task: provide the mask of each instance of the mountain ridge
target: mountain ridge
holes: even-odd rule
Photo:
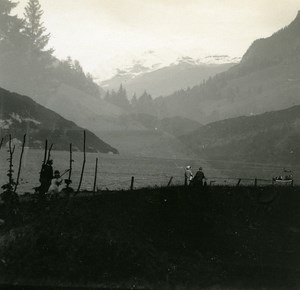
[[[201,127],[191,133],[181,136],[180,140],[189,146],[202,157],[212,160],[233,160],[257,162],[270,162],[274,164],[280,164],[297,165],[300,160],[300,104],[284,110],[266,112],[255,116],[242,116],[214,122]]]
[[[2,137],[10,133],[14,139],[22,140],[23,134],[27,133],[27,146],[31,148],[42,148],[44,143],[45,139],[54,144],[54,150],[69,150],[69,144],[72,143],[74,150],[82,151],[83,128],[78,127],[74,122],[65,119],[55,112],[40,105],[29,97],[8,91],[0,87],[0,130]],[[90,152],[113,153],[117,155],[118,151],[100,139],[93,133],[86,129],[87,143],[87,151]]]
[[[158,67],[146,67],[139,64],[139,71],[136,63],[132,68],[125,70],[108,80],[103,81],[99,84],[106,90],[117,90],[121,84],[127,91],[130,98],[135,94],[140,95],[145,91],[151,94],[154,98],[160,96],[167,95],[175,91],[195,85],[200,83],[204,80],[235,65],[239,60],[239,58],[231,58],[225,55],[221,55],[219,56],[210,56],[199,59],[194,59],[187,56],[178,58],[176,61],[166,66]]]
[[[243,115],[259,114],[269,110],[279,110],[295,105],[300,104],[300,87],[299,83],[300,77],[300,17],[298,12],[296,19],[287,26],[267,38],[254,41],[242,58],[241,62],[225,72],[220,73],[208,80],[202,85],[195,86],[189,89],[169,95],[159,100],[156,107],[159,112],[164,108],[164,117],[177,115],[195,120],[201,123],[206,124],[215,121]]]

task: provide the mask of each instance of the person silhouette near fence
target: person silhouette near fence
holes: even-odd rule
[[[45,164],[42,165],[42,168],[40,174],[40,180],[39,180],[41,184],[39,188],[39,194],[42,196],[48,191],[51,184],[51,180],[53,179],[53,169],[52,164],[53,166],[53,162],[52,160],[48,160]]]
[[[61,180],[60,172],[57,170],[55,170],[53,179],[51,180],[51,184],[48,190],[47,194],[49,194],[51,196],[57,197],[60,190],[60,187],[62,183],[62,178]]]
[[[193,179],[193,185],[199,187],[204,187],[202,186],[206,185],[206,178],[203,172],[203,168],[201,166],[198,171],[196,173],[194,178]]]
[[[60,194],[65,197],[69,197],[71,193],[75,192],[73,191],[75,190],[71,187],[70,186],[72,182],[70,179],[64,179],[64,183],[60,186],[59,191]]]
[[[185,186],[189,186],[191,183],[193,179],[193,174],[191,168],[192,170],[191,166],[187,166],[185,170],[185,176],[184,174],[185,180]]]

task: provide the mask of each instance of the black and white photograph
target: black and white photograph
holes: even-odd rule
[[[293,290],[300,289],[300,2],[295,0],[0,0],[0,289],[17,290]]]

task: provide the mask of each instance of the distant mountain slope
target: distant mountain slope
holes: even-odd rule
[[[98,130],[114,130],[122,128],[122,124],[116,123],[117,118],[124,113],[121,108],[106,102],[98,97],[90,95],[82,91],[63,83],[62,83],[50,97],[42,96],[38,96],[35,100],[48,108],[75,122],[79,125],[93,131]]]
[[[191,120],[179,117],[170,118],[161,120],[153,116],[145,114],[129,114],[118,117],[118,122],[124,125],[124,130],[96,131],[94,132],[102,137],[115,147],[116,145],[122,155],[122,153],[129,155],[153,157],[174,158],[189,158],[195,156],[183,143],[179,141],[177,137],[181,135],[186,134],[195,130],[201,126],[199,123]],[[129,125],[135,123],[136,125],[136,129],[134,129]]]
[[[254,70],[280,63],[288,59],[294,59],[295,57],[299,58],[300,48],[300,38],[299,34],[300,26],[300,12],[299,10],[297,16],[293,22],[289,25],[275,33],[270,37],[263,39],[259,39],[254,42],[247,51],[244,56],[241,62],[241,66],[245,69],[250,70],[250,68]]]
[[[211,123],[201,127],[195,131],[180,138],[182,142],[186,144],[201,157],[211,160],[226,160],[230,161],[235,160],[239,161],[264,162],[269,162],[275,164],[289,164],[298,165],[300,161],[300,106],[295,106],[288,109],[270,112],[259,115],[247,117],[239,117]]]
[[[146,157],[167,158],[173,159],[174,158],[185,159],[189,159],[195,157],[195,154],[190,150],[177,138],[172,135],[165,132],[153,130],[146,130],[144,129],[139,131],[137,130],[104,131],[99,134],[113,146],[117,146],[118,149],[121,155]]]
[[[195,130],[201,126],[201,124],[195,121],[185,118],[179,117],[175,117],[160,119],[151,115],[139,113],[140,114],[130,114],[124,115],[119,118],[123,124],[131,122],[135,122],[141,125],[141,128],[145,128],[148,130],[154,130],[164,132],[170,134],[174,136],[180,136],[186,134]]]
[[[121,73],[109,80],[101,82],[101,86],[105,89],[110,90],[117,90],[121,84],[125,87],[130,97],[135,93],[140,96],[145,90],[154,97],[163,96],[170,94],[175,91],[199,84],[204,80],[228,69],[234,65],[237,59],[224,59],[225,55],[223,58],[224,64],[218,58],[218,63],[205,63],[186,57],[178,60],[178,62],[162,68],[151,71],[144,70],[136,74],[136,70]],[[211,59],[207,59],[207,61],[212,61]]]
[[[184,118],[172,118],[168,120],[159,120],[155,117],[149,116],[135,115],[125,114],[122,109],[106,102],[94,96],[89,95],[75,88],[62,83],[50,97],[42,96],[35,97],[39,103],[63,116],[84,128],[91,130],[100,138],[105,140],[114,147],[118,148],[120,154],[138,155],[143,156],[180,157],[185,158],[191,155],[185,147],[175,137],[189,132],[201,125],[197,122]],[[82,147],[82,135],[79,135],[78,140],[80,148]],[[24,133],[23,130],[20,134],[20,139]],[[154,130],[157,126],[158,130]]]
[[[280,110],[291,106],[300,104],[300,12],[290,25],[274,34],[268,38],[255,41],[245,54],[241,62],[227,71],[217,75],[202,85],[194,87],[188,90],[177,92],[165,98],[157,100],[157,110],[163,108],[165,116],[181,116],[190,118],[198,121],[202,123],[206,123],[227,118],[245,115],[257,114],[272,110]]]
[[[45,139],[54,144],[54,149],[59,150],[68,150],[70,142],[72,143],[75,150],[82,150],[83,136],[83,129],[79,127],[74,123],[65,119],[56,113],[38,104],[28,97],[13,93],[0,88],[0,128],[1,136],[4,137],[8,134],[11,134],[14,139],[22,140],[23,134],[27,134],[27,143],[26,145],[32,148],[40,148],[43,146]],[[87,151],[93,152],[112,153],[118,153],[117,150],[101,140],[90,131],[86,131],[87,139]]]

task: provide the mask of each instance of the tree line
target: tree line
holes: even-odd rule
[[[23,18],[13,13],[19,3],[9,0],[0,0],[0,86],[10,90],[25,94],[33,97],[38,96],[49,96],[63,83],[70,85],[87,93],[96,96],[100,96],[100,88],[93,80],[92,75],[84,72],[80,62],[69,57],[65,60],[59,60],[53,55],[54,49],[48,46],[51,36],[44,24],[42,19],[44,12],[38,0],[29,0],[25,8]]]
[[[122,83],[117,91],[113,90],[108,90],[104,96],[104,100],[123,109],[128,112],[132,112],[143,113],[152,115],[154,110],[154,100],[150,94],[145,91],[142,95],[138,96],[135,93],[129,100],[129,97],[126,90],[123,86]]]

